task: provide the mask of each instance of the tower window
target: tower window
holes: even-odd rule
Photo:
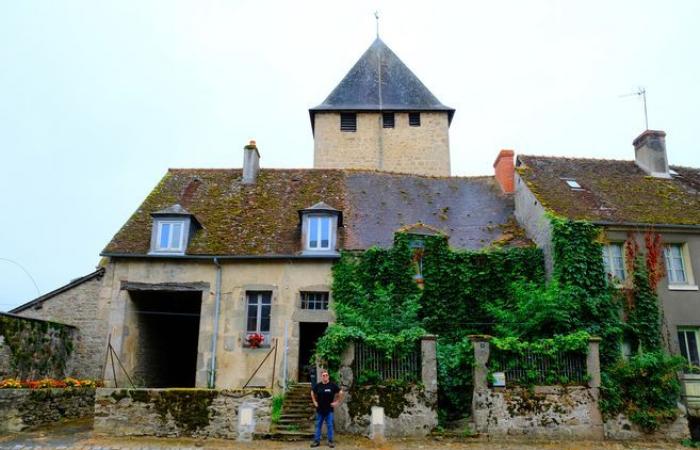
[[[410,112],[409,115],[409,126],[412,126],[417,127],[421,125],[420,113],[418,112]]]
[[[348,132],[355,132],[357,128],[356,117],[356,113],[340,113],[340,127],[341,131]]]
[[[383,113],[383,128],[394,128],[395,124],[394,115],[394,113]]]

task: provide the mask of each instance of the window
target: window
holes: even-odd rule
[[[572,179],[565,179],[566,184],[573,190],[582,190],[582,188],[581,186],[576,180]]]
[[[161,220],[157,222],[157,234],[155,250],[161,252],[184,252],[184,221],[169,221]]]
[[[310,250],[331,250],[331,216],[310,216],[308,219],[308,231],[307,248]]]
[[[262,334],[265,338],[262,344],[269,344],[271,308],[271,301],[272,293],[269,291],[249,291],[246,293],[247,299],[247,321],[246,328],[247,334],[256,333]]]
[[[383,128],[394,128],[395,124],[394,113],[383,113]]]
[[[689,284],[688,281],[683,244],[669,244],[665,246],[664,253],[669,285],[682,285]]]
[[[621,283],[626,279],[625,269],[623,247],[623,243],[611,243],[603,247],[603,259],[606,271],[615,283]]]
[[[356,113],[340,113],[340,127],[341,131],[348,132],[355,132],[357,128],[356,117]]]
[[[408,116],[409,116],[409,126],[417,127],[421,125],[421,121],[420,114],[419,112],[410,112]]]
[[[328,292],[301,292],[301,308],[311,310],[327,310],[328,308],[329,296]]]
[[[678,338],[681,355],[686,358],[690,364],[700,366],[700,359],[698,347],[698,328],[678,328]]]

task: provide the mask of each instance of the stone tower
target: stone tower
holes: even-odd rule
[[[369,169],[426,175],[450,176],[449,127],[455,110],[440,103],[436,98],[381,39],[377,38],[322,104],[309,110],[314,138],[314,168],[348,168]]]

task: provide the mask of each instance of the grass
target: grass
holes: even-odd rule
[[[284,400],[284,394],[279,394],[272,397],[271,423],[275,424],[278,423],[282,413],[282,408]]]

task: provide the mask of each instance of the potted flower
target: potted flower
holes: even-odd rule
[[[252,333],[247,336],[246,340],[250,348],[259,348],[264,341],[264,335],[260,333],[254,332],[256,333]]]

